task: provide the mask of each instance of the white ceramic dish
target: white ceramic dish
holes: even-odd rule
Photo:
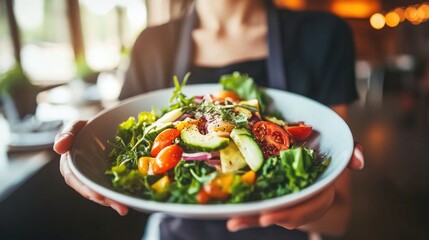
[[[353,150],[353,138],[349,127],[337,114],[327,107],[317,102],[295,94],[277,90],[267,89],[267,93],[273,98],[276,108],[283,113],[287,121],[304,121],[313,126],[317,134],[313,134],[306,145],[332,157],[331,163],[327,169],[314,184],[298,192],[272,199],[254,202],[235,204],[207,205],[173,204],[145,200],[118,192],[113,189],[109,177],[105,173],[108,166],[107,157],[111,147],[106,142],[114,138],[118,124],[132,116],[137,116],[139,112],[150,110],[154,107],[160,109],[166,107],[174,89],[163,89],[134,97],[120,103],[114,107],[104,110],[94,117],[78,134],[69,161],[73,173],[84,183],[97,192],[107,197],[137,210],[147,212],[163,212],[174,215],[185,217],[206,219],[215,218],[221,219],[241,215],[250,215],[255,213],[293,205],[310,197],[322,190],[336,178],[346,167]],[[183,92],[188,96],[207,94],[220,90],[220,86],[216,84],[202,84],[200,85],[189,85],[184,88]]]

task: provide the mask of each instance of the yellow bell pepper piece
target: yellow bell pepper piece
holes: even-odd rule
[[[250,170],[248,171],[241,176],[241,178],[242,182],[250,184],[254,184],[256,179],[256,172],[252,170]]]
[[[155,192],[160,193],[164,191],[170,183],[171,182],[168,176],[166,175],[165,175],[157,181],[153,184],[152,183],[151,187]]]

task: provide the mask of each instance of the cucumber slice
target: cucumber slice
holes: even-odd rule
[[[235,172],[240,169],[246,166],[247,166],[247,162],[246,162],[244,157],[236,145],[233,141],[230,141],[229,146],[221,150],[220,151],[220,157],[222,173],[228,173]]]
[[[204,135],[200,133],[196,125],[192,125],[192,126],[185,128],[181,131],[181,138],[186,149],[185,152],[211,152],[220,150],[227,147],[229,143],[229,138],[220,137],[214,134],[208,134]]]
[[[178,119],[178,118],[182,116],[183,113],[182,108],[178,108],[166,113],[160,118],[153,123],[157,125],[163,123],[169,123],[173,122]]]
[[[241,131],[243,130],[239,129],[238,130],[234,129],[231,133],[231,137],[234,142],[244,157],[246,162],[252,170],[257,171],[259,170],[263,163],[264,159],[262,152],[259,146],[252,136],[247,134],[240,134],[237,132],[243,132]]]
[[[230,134],[230,137],[233,138],[237,135],[242,134],[251,136],[252,135],[249,130],[248,130],[245,128],[234,128]]]

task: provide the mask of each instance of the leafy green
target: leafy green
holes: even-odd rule
[[[189,98],[185,96],[182,92],[183,87],[185,86],[188,79],[191,73],[187,73],[184,78],[181,84],[176,76],[174,76],[173,80],[175,88],[172,95],[170,99],[170,104],[168,108],[164,109],[164,113],[178,108],[189,107],[187,106],[193,105],[193,98]]]
[[[253,184],[243,183],[240,178],[239,176],[235,175],[234,178],[232,186],[230,192],[231,196],[228,200],[228,203],[239,203],[251,201],[253,196],[254,190],[254,186]]]
[[[125,121],[119,124],[116,135],[114,141],[109,141],[109,143],[113,148],[109,154],[113,167],[121,164],[125,164],[129,169],[134,169],[136,168],[139,157],[144,156],[149,156],[150,150],[152,144],[150,140],[146,137],[147,133],[148,126],[155,121],[156,117],[155,117],[154,113],[148,112],[141,112],[138,116],[138,121],[136,121],[135,117],[130,117]]]
[[[300,148],[294,148],[281,152],[280,157],[282,163],[285,168],[286,176],[289,182],[288,187],[292,192],[296,192],[305,187],[311,184],[313,179],[310,178],[310,173],[312,165],[312,161],[315,157],[314,155],[314,151],[306,148],[298,147]]]
[[[0,96],[1,96],[6,93],[11,91],[12,89],[18,87],[16,86],[21,86],[30,85],[29,79],[27,78],[21,65],[19,64],[15,64],[12,68],[7,71],[0,74]]]
[[[112,167],[110,172],[109,173],[113,175],[114,175],[114,177],[112,181],[114,187],[130,193],[138,193],[144,190],[150,189],[150,188],[146,182],[145,178],[137,171],[139,170],[133,170],[129,169],[124,165],[117,165],[119,166]]]
[[[313,150],[303,147],[298,147],[285,150],[280,152],[280,156],[274,156],[269,158],[264,164],[257,180],[256,185],[256,189],[260,194],[260,199],[265,199],[283,195],[298,191],[312,184],[317,178],[326,168],[330,162],[330,158],[322,159],[317,158]]]
[[[230,122],[236,126],[238,128],[242,128],[248,126],[248,119],[247,115],[242,112],[238,112],[234,111],[232,106],[229,108],[221,108],[220,111],[222,120]]]
[[[239,95],[245,100],[256,99],[258,100],[260,108],[262,113],[266,113],[267,108],[271,101],[270,97],[261,89],[257,86],[253,79],[246,74],[242,74],[238,72],[235,72],[229,75],[225,75],[220,78],[220,83],[225,90],[230,90],[235,92]]]
[[[174,170],[174,182],[170,186],[169,190],[170,196],[167,202],[184,203],[196,203],[196,195],[202,187],[204,182],[200,179],[205,177],[210,176],[211,173],[215,173],[215,169],[209,166],[203,161],[187,161],[181,160]],[[211,179],[206,179],[203,181],[208,181]]]

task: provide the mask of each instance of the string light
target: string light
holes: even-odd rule
[[[429,19],[429,4],[423,4],[421,5],[417,8],[418,13],[419,17],[420,18],[424,20],[422,21],[427,21],[425,20]]]
[[[414,6],[410,6],[405,9],[405,16],[408,21],[413,22],[417,21],[419,19],[419,15],[417,10]]]
[[[370,21],[371,26],[376,29],[382,29],[385,25],[385,17],[380,13],[376,13],[371,16]]]
[[[392,28],[398,26],[401,22],[407,21],[414,25],[417,25],[429,20],[429,3],[420,3],[422,4],[411,5],[404,7],[398,7],[392,10],[387,12],[387,14],[377,13],[373,14],[370,18],[370,24],[373,28],[378,30],[383,28],[386,25]]]
[[[385,19],[386,25],[390,27],[396,27],[400,22],[400,18],[398,14],[399,13],[397,13],[393,11],[386,14]]]
[[[400,22],[402,22],[406,19],[405,16],[405,10],[402,8],[399,7],[395,9],[394,12],[397,13],[400,19]]]

